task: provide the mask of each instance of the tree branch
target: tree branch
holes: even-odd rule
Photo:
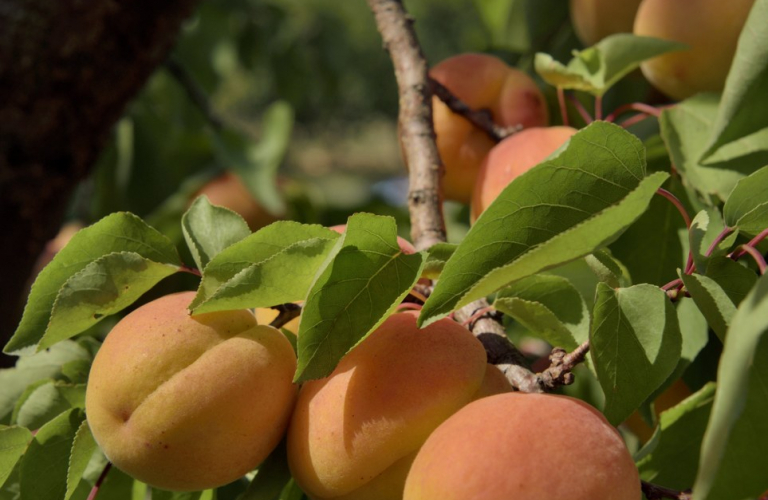
[[[409,208],[412,227],[411,234],[414,245],[418,250],[426,249],[437,243],[447,241],[442,208],[442,192],[440,188],[443,166],[437,149],[432,118],[432,104],[428,81],[428,66],[412,26],[412,22],[400,0],[367,0],[370,8],[374,14],[378,30],[381,34],[385,48],[388,52],[393,63],[399,92],[399,136],[405,155],[405,162],[409,169]]]
[[[586,341],[569,354],[563,349],[557,347],[553,349],[549,356],[551,363],[549,367],[538,375],[540,383],[546,390],[552,390],[559,386],[573,384],[573,377],[572,370],[580,363],[584,361],[590,348],[589,341]]]
[[[293,303],[288,303],[270,307],[278,312],[278,316],[269,325],[275,328],[280,328],[292,320],[300,316],[302,309],[301,305]]]
[[[18,323],[27,285],[35,260],[48,240],[55,236],[74,188],[89,173],[108,137],[112,126],[122,114],[126,104],[138,92],[154,69],[166,59],[184,19],[190,15],[197,0],[115,2],[111,0],[100,2],[78,2],[70,0],[3,0],[0,9],[0,108],[0,209],[4,219],[4,244],[0,248],[0,259],[3,263],[3,299],[0,303],[0,336],[6,341]]]

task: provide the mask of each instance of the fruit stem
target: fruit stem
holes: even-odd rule
[[[579,100],[572,95],[568,95],[568,98],[584,120],[586,124],[592,123],[594,120],[590,114],[586,110]]]
[[[90,492],[86,500],[94,500],[99,492],[101,486],[110,470],[111,471],[112,463],[108,461],[97,480]]]
[[[753,248],[768,236],[768,229],[767,227],[745,245]],[[736,260],[743,256],[746,252],[743,248],[737,252],[735,252],[732,256],[733,259]]]
[[[617,107],[613,112],[606,116],[605,121],[613,122],[622,114],[632,111],[636,111],[648,116],[660,117],[661,111],[664,110],[642,103],[630,103]]]
[[[595,99],[595,120],[602,120],[602,96],[596,96]]]
[[[691,223],[691,219],[684,206],[680,200],[668,191],[662,188],[658,188],[656,193],[666,198],[672,202],[680,213],[685,221],[686,227],[690,230]]]
[[[765,274],[766,268],[768,266],[764,257],[755,247],[746,244],[741,246],[743,254],[749,254],[756,262],[758,266],[761,275]]]
[[[726,226],[716,238],[712,242],[706,251],[705,256],[709,257],[720,242],[734,230]]]

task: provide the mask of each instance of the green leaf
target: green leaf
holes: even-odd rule
[[[496,309],[512,317],[535,335],[541,337],[552,345],[572,350],[588,339],[589,335],[590,316],[586,304],[580,294],[567,279],[554,275],[535,275],[521,280],[508,287],[501,290],[493,304]]]
[[[26,354],[39,341],[44,334],[60,289],[67,281],[95,260],[115,252],[134,252],[151,261],[176,266],[181,265],[176,249],[168,239],[153,229],[133,214],[120,212],[109,215],[95,224],[76,233],[66,247],[61,250],[36,278],[31,290],[20,325],[4,349],[6,353],[20,354],[23,349]]]
[[[29,443],[32,439],[32,434],[27,428],[13,426],[11,427],[2,426],[0,429],[0,485],[3,485],[13,471],[17,463],[26,450]]]
[[[592,356],[598,377],[606,397],[604,414],[612,424],[617,425],[626,419],[659,386],[666,380],[675,368],[680,358],[682,340],[675,309],[662,290],[652,285],[643,284],[623,289],[615,290],[600,282],[597,289],[597,301],[593,312],[594,318],[590,339]]]
[[[431,279],[437,279],[444,268],[445,264],[455,251],[458,246],[459,245],[447,243],[439,243],[434,245],[427,250],[426,263],[424,267],[424,275]]]
[[[190,307],[193,311],[197,312],[197,307],[207,300],[223,285],[245,269],[268,260],[294,244],[317,238],[334,241],[339,238],[339,234],[333,231],[318,225],[307,225],[289,221],[281,221],[272,224],[254,233],[217,254],[209,263],[204,270],[202,279],[197,294]]]
[[[674,407],[660,414],[660,427],[654,436],[638,454],[637,465],[643,480],[669,488],[683,490],[690,488],[695,479],[698,468],[701,442],[712,407],[715,391],[715,383],[710,383]]]
[[[76,385],[50,381],[38,386],[27,396],[19,407],[15,419],[16,423],[22,426],[33,429],[39,428],[63,412],[73,408],[85,408],[85,385],[81,384]]]
[[[537,53],[535,59],[535,70],[545,81],[559,88],[580,90],[601,96],[621,78],[639,66],[641,62],[667,52],[685,49],[686,45],[676,42],[654,38],[638,36],[626,33],[619,33],[605,38],[592,47],[579,51],[572,52],[574,56],[566,66],[556,61],[549,54]]]
[[[69,500],[72,496],[81,480],[92,457],[98,446],[89,428],[87,421],[83,420],[75,435],[71,450],[66,482],[67,484],[67,491],[64,500]]]
[[[71,452],[77,431],[84,420],[84,415],[81,409],[73,409],[60,415],[46,424],[36,433],[20,463],[20,489],[22,498],[37,499],[49,499],[64,498],[67,491],[67,477]]]
[[[194,309],[195,314],[216,311],[271,306],[305,299],[318,270],[334,248],[336,241],[329,239],[313,238],[294,243],[267,260],[252,265],[244,269],[218,288],[207,300]]]
[[[725,228],[722,218],[715,208],[700,211],[693,219],[689,233],[690,248],[696,268],[701,272],[706,269],[710,258],[725,255],[732,246],[739,232],[737,231],[732,232],[713,248],[709,255],[710,247]]]
[[[250,235],[251,233],[245,220],[237,213],[226,208],[212,205],[204,195],[196,199],[182,217],[182,226],[184,237],[199,270],[203,270],[209,261],[224,249]]]
[[[723,216],[728,227],[735,228],[746,234],[755,235],[768,227],[768,165],[738,182],[728,198],[723,209]]]
[[[490,35],[492,46],[501,49],[517,53],[526,53],[530,48],[528,27],[525,14],[526,4],[525,0],[474,0],[474,4],[481,20]]]
[[[682,246],[678,232],[686,229],[686,224],[680,213],[670,201],[661,196],[653,196],[648,208],[610,247],[613,254],[625,264],[634,283],[649,283],[661,286],[676,277],[677,269],[685,265]],[[685,194],[678,181],[666,188],[680,198]]]
[[[718,96],[713,94],[700,94],[666,110],[661,113],[660,122],[662,136],[668,148],[673,162],[686,188],[706,205],[715,206],[726,199],[738,181],[756,169],[764,166],[765,162],[759,158],[750,160],[746,158],[742,158],[713,165],[702,165],[699,160],[713,125],[718,107]]]
[[[727,78],[722,98],[722,103],[703,157],[708,158],[725,145],[736,141],[743,142],[744,137],[768,128],[768,96],[765,91],[768,86],[768,18],[768,0],[756,0],[741,34],[735,56]],[[754,141],[743,146],[742,155],[761,149],[766,149],[766,141]]]
[[[585,262],[595,275],[599,281],[604,282],[613,288],[626,287],[631,284],[629,273],[625,266],[614,258],[610,251],[606,249],[600,249],[585,257]]]
[[[284,441],[261,463],[255,476],[244,493],[238,500],[279,500],[281,493],[287,484],[291,479],[291,474],[288,466],[286,449]]]
[[[762,276],[751,293],[741,304],[734,318],[725,340],[717,377],[718,388],[714,400],[712,411],[702,445],[699,472],[693,487],[694,500],[731,500],[737,498],[755,498],[767,489],[765,459],[768,454],[768,392],[768,372],[765,362],[768,358],[768,278]]]
[[[19,358],[16,367],[0,370],[0,418],[4,418],[13,411],[16,402],[29,385],[41,380],[57,377],[62,371],[63,366],[70,362],[82,361],[89,362],[92,358],[90,354],[84,347],[73,341],[65,341],[55,345],[49,349],[28,357]]]
[[[736,311],[736,307],[720,285],[709,277],[698,274],[692,274],[688,275],[680,273],[682,280],[688,292],[706,319],[708,324],[721,340],[724,340],[730,322]]]
[[[454,310],[517,280],[590,254],[613,241],[645,211],[652,196],[667,177],[666,173],[657,173],[645,178],[644,149],[639,140],[618,126],[602,122],[595,122],[573,136],[564,150],[519,177],[509,185],[478,219],[446,265],[440,279],[423,309],[419,320],[422,327],[447,315]]]
[[[178,271],[178,266],[151,261],[134,252],[120,252],[106,255],[92,262],[68,280],[61,288],[54,304],[48,327],[38,343],[37,350],[42,350],[84,331],[108,316],[118,312],[130,305],[160,281]]]
[[[298,335],[298,366],[295,378],[298,382],[326,376],[334,369],[341,357],[383,322],[409,292],[420,276],[425,256],[421,253],[407,255],[402,253],[396,239],[396,226],[393,218],[357,213],[350,218],[338,252],[326,263],[311,288],[304,307]]]
[[[741,302],[748,294],[756,283],[758,276],[754,271],[725,256],[719,256],[711,259],[708,264],[706,270],[706,275],[719,284],[734,304],[738,306]]]

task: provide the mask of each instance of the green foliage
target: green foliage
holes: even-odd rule
[[[723,209],[723,216],[727,225],[749,235],[754,235],[760,232],[768,226],[768,167],[764,167],[737,183]]]
[[[676,311],[663,292],[659,288],[646,284],[615,290],[602,283],[597,288],[598,296],[593,313],[594,319],[590,337],[591,353],[600,383],[606,396],[604,414],[611,423],[617,425],[627,418],[652,392],[668,378],[679,361],[682,342]]]
[[[573,136],[562,151],[514,180],[482,214],[448,262],[434,291],[425,305],[419,321],[424,326],[448,314],[453,310],[519,279],[587,255],[611,242],[644,212],[653,194],[668,175],[660,172],[645,178],[644,151],[640,142],[632,135],[611,124],[596,122]]]
[[[535,67],[538,74],[549,84],[564,89],[573,89],[588,92],[596,96],[602,96],[625,75],[639,67],[640,62],[671,51],[683,50],[686,45],[671,41],[620,33],[605,38],[592,47],[579,51],[574,51],[574,56],[566,66],[553,59],[549,54],[542,53],[536,54]]]
[[[185,240],[199,269],[204,269],[211,259],[226,248],[251,234],[247,224],[239,214],[225,208],[211,205],[207,197],[203,196],[196,199],[182,218],[181,222]]]
[[[295,380],[299,382],[326,376],[331,373],[342,356],[370,333],[392,313],[420,277],[424,261],[423,254],[405,255],[398,246],[395,222],[389,218],[357,213],[349,219],[345,233],[334,250],[334,254],[320,268],[307,296],[298,335],[298,365]]]

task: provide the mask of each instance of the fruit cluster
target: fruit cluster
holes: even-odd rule
[[[329,499],[558,498],[564,495],[577,499],[605,498],[635,500],[639,499],[639,474],[618,432],[596,410],[574,398],[516,393],[499,369],[487,363],[483,346],[466,328],[447,318],[419,330],[414,312],[395,313],[345,357],[329,377],[304,383],[300,390],[292,381],[297,361],[288,339],[277,329],[257,323],[254,314],[246,309],[189,316],[187,307],[195,294],[187,292],[162,297],[133,311],[112,329],[93,363],[88,386],[85,409],[94,437],[111,463],[136,478],[160,489],[188,491],[217,487],[235,480],[259,465],[287,433],[288,460],[293,477],[311,499]],[[556,467],[557,480],[543,477]],[[566,443],[567,454],[556,451]]]

